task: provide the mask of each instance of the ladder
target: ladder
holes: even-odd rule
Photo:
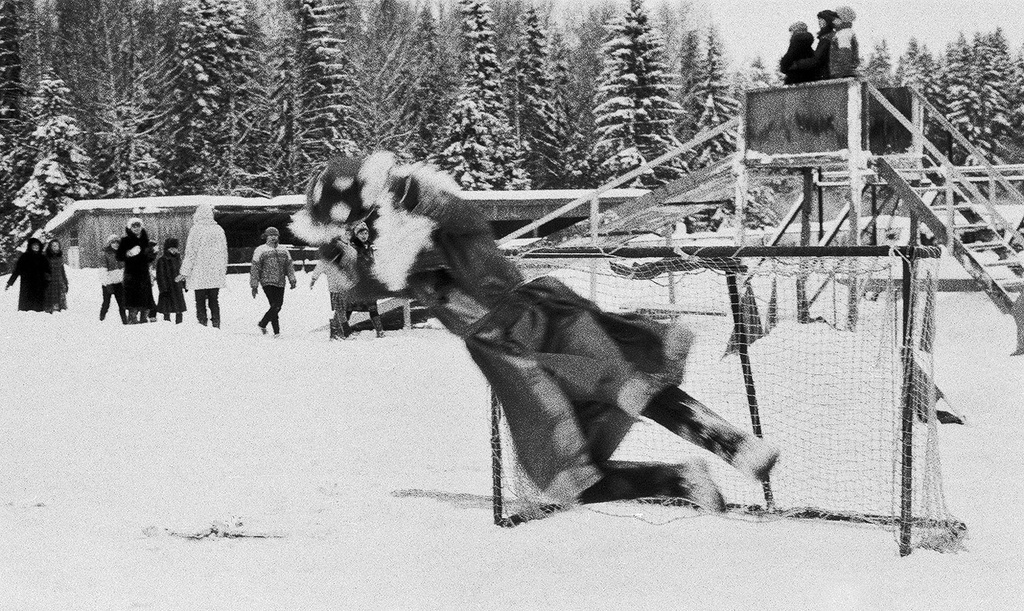
[[[924,157],[920,166],[898,170],[883,157],[875,158],[875,168],[881,178],[895,188],[901,198],[948,248],[953,255],[1001,311],[1013,315],[1017,328],[1017,348],[1013,355],[1024,355],[1024,235],[999,214],[992,201],[997,183],[1017,205],[1024,205],[1024,197],[986,158],[985,154],[964,136],[916,89],[910,88],[922,107],[980,164],[978,168],[988,180],[991,188],[987,197],[979,190],[974,178],[955,166],[926,136],[920,127],[916,126],[894,107],[874,86],[867,84],[868,93],[914,136],[931,156],[938,167],[924,167]],[[915,187],[907,180],[910,173],[930,178]],[[938,195],[927,204],[921,197],[931,190]]]

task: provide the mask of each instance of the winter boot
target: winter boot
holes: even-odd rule
[[[381,319],[379,316],[373,316],[371,319],[374,328],[376,332],[376,337],[381,338],[385,337],[385,336]]]
[[[329,321],[330,329],[330,340],[342,340],[346,339],[344,332],[343,327],[336,322],[334,319]]]
[[[767,480],[780,455],[780,451],[778,447],[760,438],[753,436],[749,436],[739,445],[731,461],[733,467],[754,479],[762,482]]]
[[[696,506],[697,510],[704,513],[723,513],[726,509],[725,501],[717,484],[711,477],[706,460],[697,457],[675,466],[677,477],[674,483],[675,489],[665,496],[682,498]]]
[[[342,323],[341,330],[342,339],[346,339],[352,335],[352,328],[347,320]]]

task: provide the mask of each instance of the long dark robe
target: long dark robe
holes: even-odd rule
[[[497,249],[491,227],[480,211],[450,192],[413,179],[392,186],[394,196],[412,216],[424,216],[435,223],[429,246],[420,252],[402,292],[426,305],[444,326],[463,338],[471,355],[501,401],[520,462],[532,481],[553,500],[571,500],[601,478],[601,464],[607,460],[636,420],[642,405],[632,414],[620,407],[619,395],[627,381],[641,374],[655,378],[667,369],[663,347],[667,327],[647,319],[606,313],[550,276],[526,283],[517,266]],[[380,245],[376,257],[390,256]],[[370,281],[361,277],[362,290]]]
[[[31,239],[25,253],[20,256],[8,281],[8,286],[12,286],[16,280],[20,278],[18,310],[23,311],[44,311],[46,303],[46,291],[50,276],[50,267],[46,257],[41,252],[34,252],[31,247],[33,241],[41,246],[40,241]]]

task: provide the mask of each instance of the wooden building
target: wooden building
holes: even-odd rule
[[[254,248],[262,243],[261,234],[266,227],[275,225],[282,233],[282,243],[303,246],[302,242],[293,236],[288,229],[292,214],[301,209],[305,197],[299,195],[270,198],[249,198],[225,196],[178,196],[78,201],[52,219],[43,231],[64,244],[70,266],[78,268],[101,266],[103,246],[110,235],[124,235],[128,218],[137,217],[142,219],[149,236],[161,246],[166,238],[177,237],[183,249],[194,212],[200,203],[209,203],[215,208],[215,220],[225,229],[229,250],[229,263],[242,267],[249,262]],[[462,196],[482,209],[500,235],[531,222],[589,191],[583,190],[561,190],[547,191],[534,190],[502,192],[463,192]],[[613,207],[648,193],[642,189],[615,189],[600,195],[602,205]],[[586,215],[582,212],[580,218],[570,216],[540,227],[536,233],[542,235],[578,221]]]

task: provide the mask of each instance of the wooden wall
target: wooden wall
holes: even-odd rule
[[[180,248],[184,249],[187,235],[192,223],[193,208],[175,208],[152,213],[135,213],[129,210],[86,210],[77,212],[74,219],[54,235],[68,248],[72,243],[73,233],[77,230],[77,242],[79,250],[79,266],[84,268],[101,266],[103,261],[102,250],[108,236],[114,234],[121,236],[125,235],[127,221],[133,217],[141,218],[150,240],[156,240],[158,247],[162,249],[164,240],[169,237],[177,237],[180,243]]]

